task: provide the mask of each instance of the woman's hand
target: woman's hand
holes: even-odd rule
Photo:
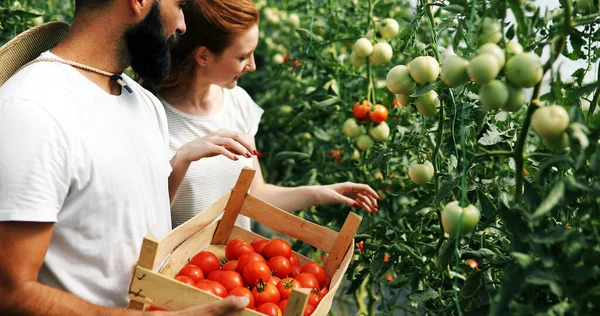
[[[183,145],[179,150],[181,154],[187,161],[192,162],[200,159],[219,155],[223,155],[232,160],[238,160],[237,154],[250,158],[257,153],[252,137],[238,132],[226,129],[219,129],[208,134],[202,137],[199,137]]]
[[[350,182],[346,182],[316,187],[316,199],[319,204],[330,204],[341,203],[349,206],[362,207],[369,213],[378,211],[377,200],[381,199],[374,190],[369,186],[365,184],[361,184]]]

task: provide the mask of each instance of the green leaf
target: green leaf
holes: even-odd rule
[[[296,160],[301,160],[310,159],[310,155],[306,154],[308,153],[298,152],[283,151],[276,154],[274,158],[277,160],[291,159]]]
[[[584,85],[580,87],[573,89],[568,89],[567,92],[567,99],[564,103],[571,104],[577,102],[578,100],[584,96],[590,95],[592,93],[598,88],[598,82],[593,82]]]
[[[448,265],[450,261],[454,256],[456,252],[455,246],[455,239],[453,238],[449,238],[451,239],[446,240],[439,253],[436,259],[436,267],[441,270],[444,270]]]
[[[412,301],[420,303],[420,302],[424,302],[435,299],[439,297],[439,293],[436,291],[430,288],[429,288],[425,290],[418,290],[408,294],[408,299]]]
[[[443,10],[454,13],[463,13],[465,9],[463,6],[457,5],[449,5],[442,7]]]
[[[383,248],[379,248],[379,249],[373,258],[370,268],[370,273],[375,276],[379,274],[380,274],[382,266],[383,266],[385,254],[387,249]]]
[[[517,252],[511,252],[510,254],[515,260],[520,267],[525,270],[526,269],[530,266],[533,260],[532,260],[531,256],[523,253]]]
[[[565,190],[565,185],[564,181],[558,181],[554,186],[546,198],[542,201],[541,205],[537,208],[532,217],[533,219],[537,219],[545,215],[561,202],[564,196]]]
[[[420,87],[411,95],[409,96],[415,98],[423,95],[428,92],[433,90],[437,88],[438,85],[437,81],[436,81],[429,83],[424,86]]]
[[[490,316],[502,316],[511,314],[508,309],[509,303],[513,297],[518,296],[524,284],[524,279],[522,271],[516,264],[508,264],[504,270],[500,291],[493,300],[493,304],[490,310]]]
[[[483,284],[483,271],[479,270],[470,272],[468,276],[460,291],[461,298],[469,299],[478,294],[480,289]]]
[[[318,139],[323,141],[328,142],[331,140],[331,136],[327,132],[320,128],[315,128],[314,132],[314,136]]]
[[[457,187],[459,182],[459,179],[453,176],[447,176],[449,177],[445,177],[440,186],[440,188],[432,203],[434,205],[436,205],[440,203],[451,193],[453,189]]]

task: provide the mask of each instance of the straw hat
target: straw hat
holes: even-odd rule
[[[70,26],[64,22],[48,22],[27,30],[16,36],[0,48],[0,85],[4,84],[12,75],[24,65],[37,57],[42,53],[52,48],[65,37],[69,30]]]

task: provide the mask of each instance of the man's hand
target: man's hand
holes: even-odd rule
[[[213,302],[193,307],[179,311],[170,312],[172,315],[185,316],[214,316],[227,315],[234,312],[243,310],[249,303],[249,299],[246,297],[229,296],[224,299],[217,302]]]

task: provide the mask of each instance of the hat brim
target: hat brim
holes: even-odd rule
[[[52,48],[59,42],[64,39],[70,28],[70,25],[64,22],[49,22],[34,27],[23,32],[12,39],[0,48],[0,85],[2,85],[24,65],[36,58],[42,53]]]

